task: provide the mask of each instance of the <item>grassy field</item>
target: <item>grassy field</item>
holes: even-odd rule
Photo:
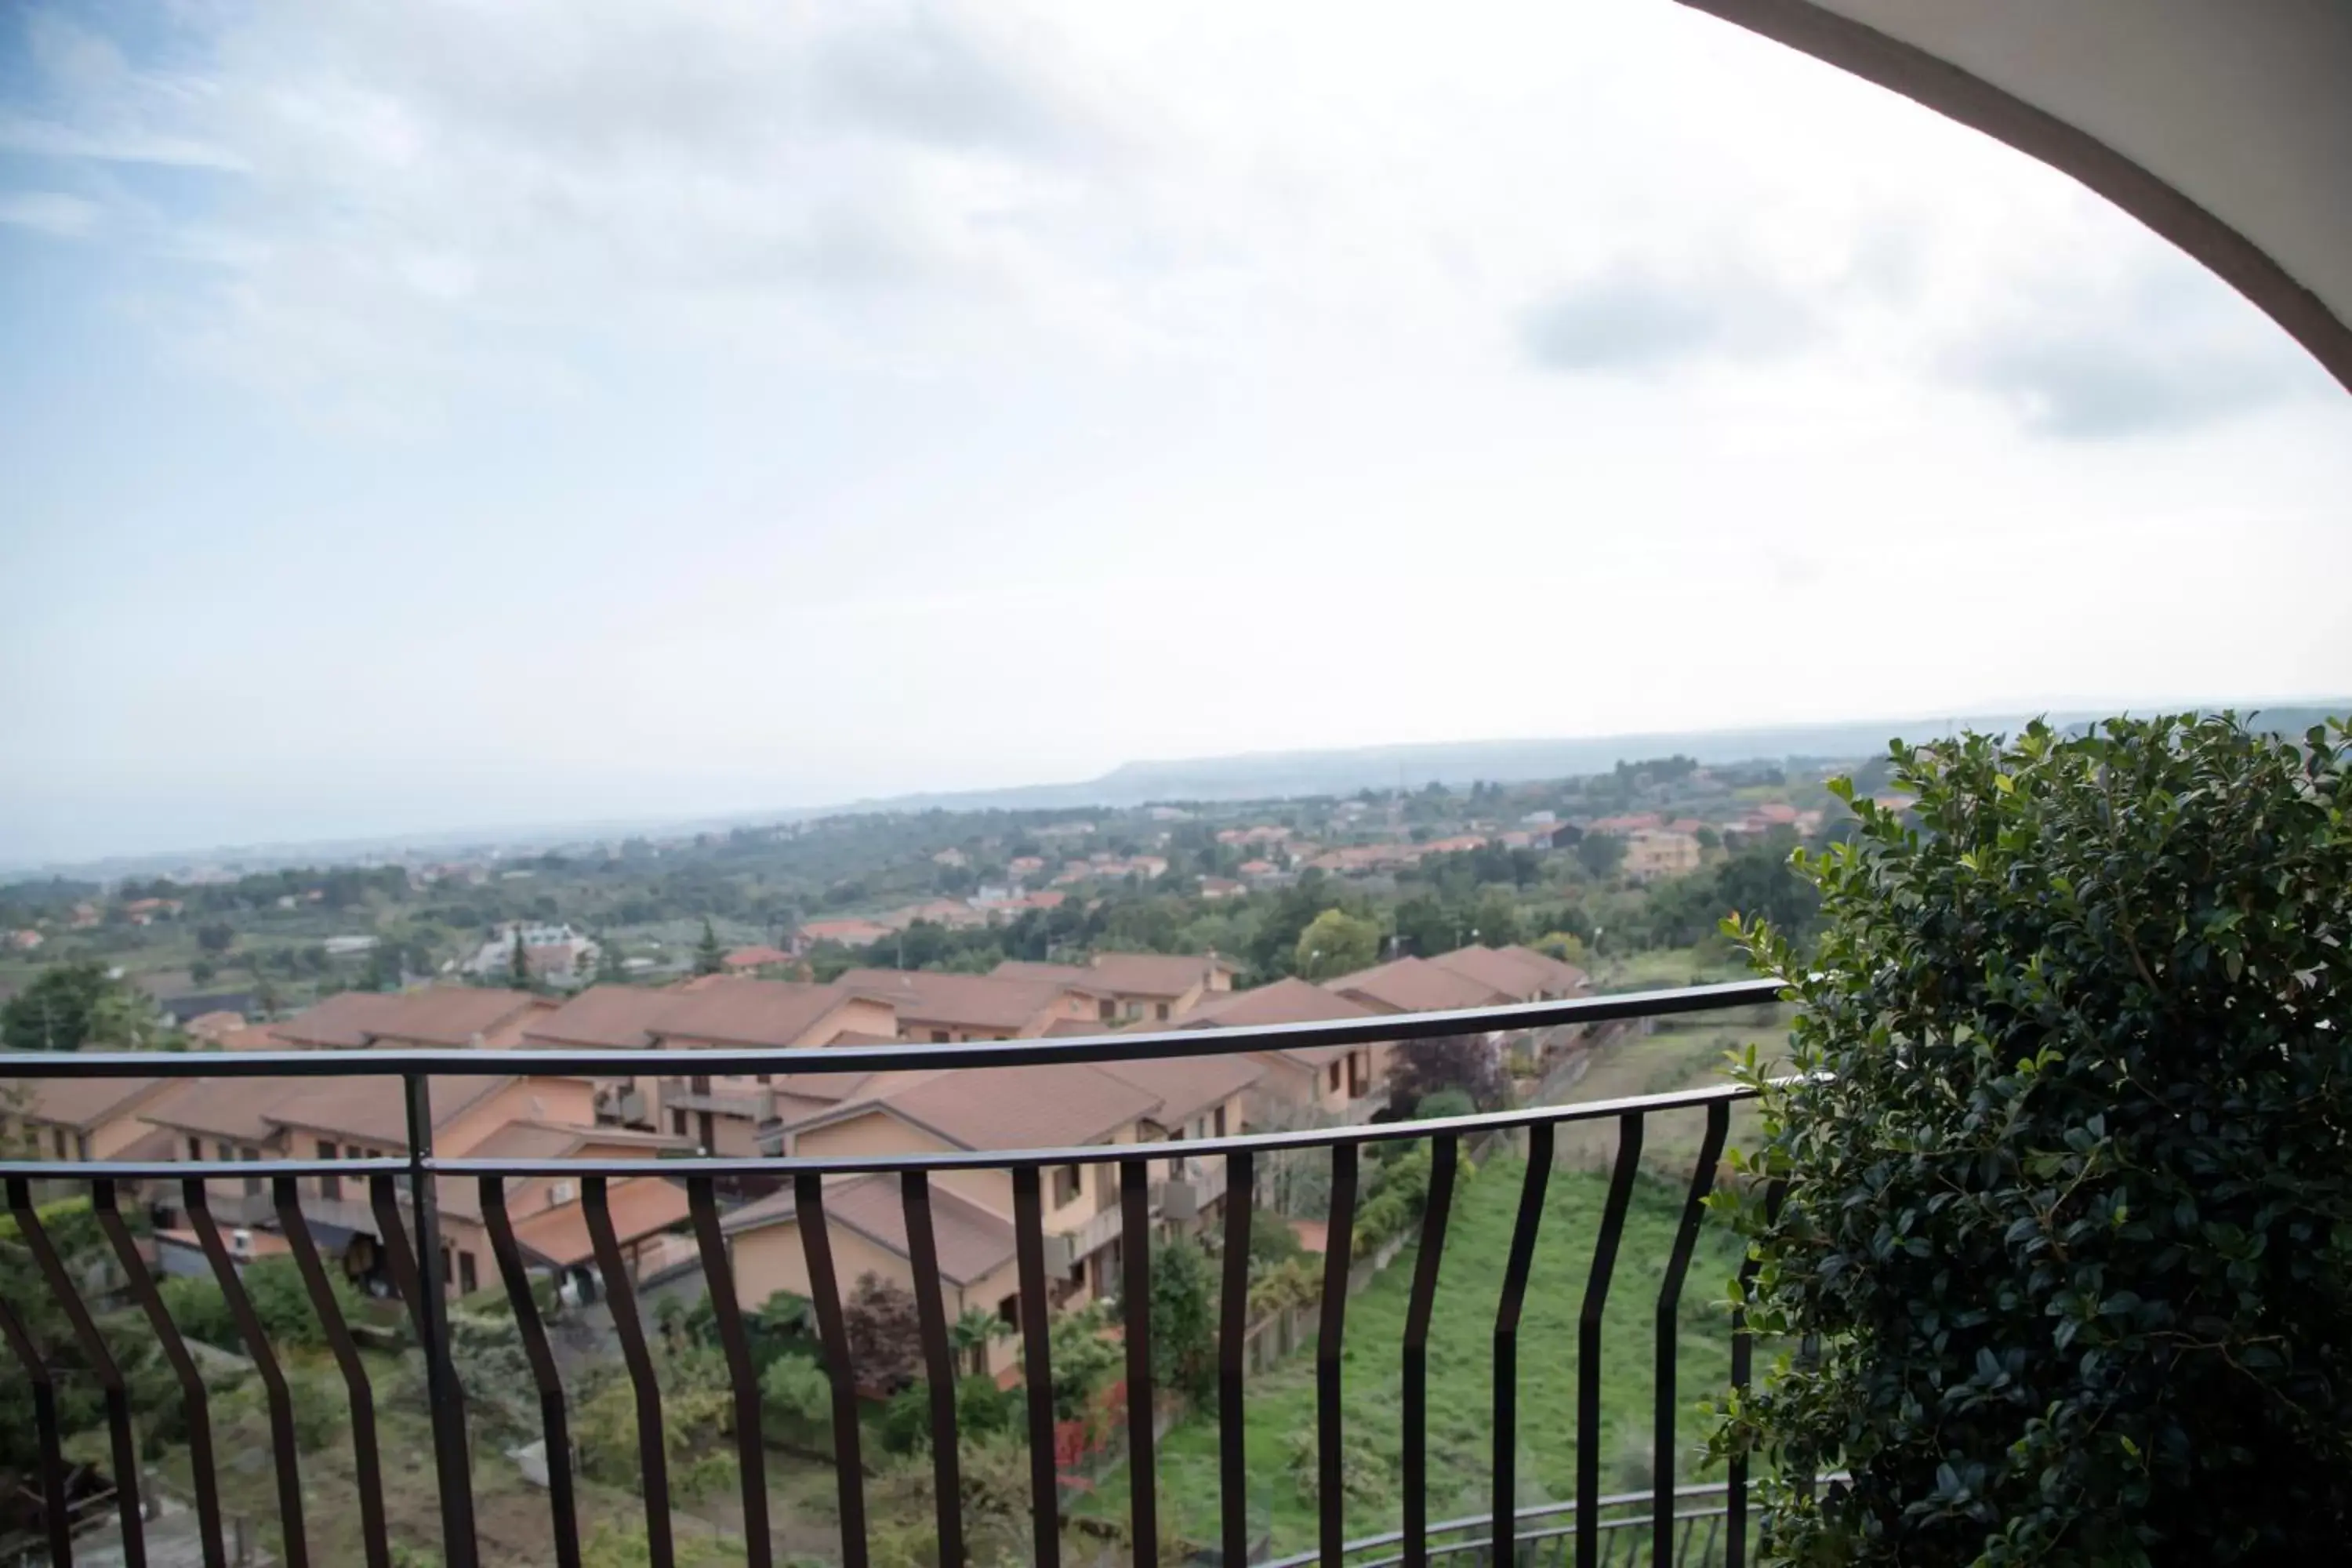
[[[1656,1019],[1648,1034],[1630,1030],[1614,1036],[1597,1051],[1583,1076],[1558,1099],[1563,1104],[1674,1092],[1727,1081],[1726,1056],[1752,1043],[1766,1062],[1780,1062],[1785,1058],[1786,1025],[1781,1009],[1741,1009],[1736,1014]],[[1653,1112],[1645,1126],[1643,1160],[1646,1168],[1685,1180],[1703,1141],[1705,1119],[1702,1111]],[[1591,1170],[1605,1170],[1615,1158],[1617,1135],[1613,1119],[1565,1124],[1558,1134],[1561,1163]],[[1743,1101],[1732,1107],[1730,1146],[1744,1146],[1753,1140],[1757,1121],[1752,1105]]]
[[[1488,1506],[1492,1419],[1492,1331],[1525,1167],[1517,1158],[1497,1157],[1459,1194],[1448,1234],[1430,1342],[1429,1433],[1433,1521],[1477,1511]],[[1518,1386],[1521,1503],[1573,1496],[1575,1454],[1576,1325],[1606,1184],[1600,1175],[1563,1167],[1551,1177],[1520,1329]],[[1680,1185],[1647,1179],[1637,1187],[1605,1316],[1601,1435],[1603,1490],[1646,1486],[1652,1471],[1654,1323],[1658,1279],[1684,1201]],[[1349,1306],[1344,1358],[1344,1425],[1352,1440],[1366,1443],[1375,1486],[1349,1505],[1349,1536],[1395,1528],[1400,1520],[1401,1344],[1415,1258],[1410,1249]],[[1315,1430],[1312,1355],[1301,1354],[1249,1384],[1244,1418],[1253,1506],[1271,1521],[1276,1552],[1311,1548],[1317,1536],[1311,1456],[1303,1473],[1294,1465],[1294,1436]],[[1710,1223],[1686,1283],[1678,1324],[1681,1475],[1691,1478],[1706,1421],[1695,1405],[1728,1377],[1728,1326],[1720,1299],[1735,1266],[1736,1245]],[[1202,1542],[1216,1536],[1218,1418],[1213,1408],[1185,1420],[1162,1442],[1158,1468],[1163,1530]],[[1124,1518],[1128,1488],[1124,1471],[1113,1474],[1082,1506]]]

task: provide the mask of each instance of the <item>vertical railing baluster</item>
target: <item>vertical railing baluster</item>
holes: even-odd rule
[[[794,1176],[795,1210],[830,1383],[844,1568],[866,1568],[867,1548],[856,1376],[847,1342],[842,1299],[838,1286],[824,1215],[822,1175],[803,1170]]]
[[[403,1075],[412,1221],[415,1229],[415,1273],[419,1287],[417,1309],[426,1374],[446,1568],[476,1568],[478,1553],[473,1514],[466,1410],[452,1356],[445,1290],[447,1282],[441,1255],[436,1179],[431,1173],[434,1127],[429,1078],[420,1071]]]
[[[369,1568],[390,1568],[390,1552],[371,1384],[355,1343],[338,1305],[300,1206],[296,1177],[280,1175],[273,1181],[274,1209],[346,1387],[362,1543]]]
[[[479,1204],[485,1226],[539,1399],[549,1489],[553,1545],[559,1568],[580,1568],[581,1553],[565,1395],[524,1264],[513,1234],[501,1176],[485,1175],[478,1179]]]
[[[1023,1340],[1033,1513],[1033,1568],[1058,1568],[1060,1524],[1055,1448],[1055,1405],[1049,1359],[1049,1338],[1042,1219],[1041,1173],[1036,1167],[1024,1165],[1013,1169],[1020,1318]]]
[[[1527,1167],[1497,1310],[1494,1337],[1493,1522],[1490,1554],[1496,1568],[1508,1568],[1516,1539],[1517,1477],[1517,1333],[1553,1162],[1554,1125],[1547,1121],[1529,1126]]]
[[[44,1529],[52,1568],[71,1568],[72,1552],[66,1488],[66,1468],[62,1452],[54,1381],[32,1336],[5,1299],[0,1296],[0,1338],[5,1338],[25,1371],[30,1386],[37,1439],[39,1446]]]
[[[581,1183],[583,1215],[635,1398],[641,1478],[650,1568],[671,1568],[675,1558],[666,1450],[667,1443],[658,1383],[639,1315],[635,1282],[621,1254],[610,1214],[608,1186],[604,1177],[590,1175]]]
[[[146,1557],[137,1447],[131,1426],[127,1391],[121,1371],[43,1227],[26,1179],[12,1176],[6,1180],[7,1204],[18,1225],[19,1235],[68,1320],[90,1370],[100,1385],[109,1426],[125,1568],[145,1568]]]
[[[1250,1243],[1254,1216],[1254,1162],[1248,1151],[1227,1154],[1219,1357],[1219,1438],[1222,1568],[1244,1568],[1250,1558],[1244,1395],[1248,1315]]]
[[[1432,1139],[1432,1168],[1418,1247],[1402,1352],[1403,1563],[1406,1568],[1427,1568],[1427,1496],[1426,1384],[1428,1339],[1458,1162],[1458,1135],[1445,1132]]]
[[[289,1568],[308,1568],[308,1549],[290,1394],[264,1325],[260,1321],[208,1205],[208,1184],[202,1177],[189,1177],[182,1183],[183,1207],[263,1384],[275,1461],[284,1557]]]
[[[761,1394],[718,1211],[712,1177],[690,1176],[687,1184],[688,1204],[716,1329],[729,1370],[732,1394],[740,1485],[744,1514],[748,1568],[772,1568],[773,1550],[765,1474]]]
[[[1353,1219],[1359,1175],[1360,1147],[1350,1142],[1332,1148],[1332,1173],[1316,1361],[1320,1562],[1328,1568],[1339,1568],[1345,1556],[1345,1498],[1343,1478],[1342,1352],[1349,1279],[1352,1260]]]
[[[1745,1449],[1734,1452],[1727,1464],[1725,1568],[1747,1568],[1749,1463]],[[1748,1327],[1744,1301],[1761,1268],[1761,1254],[1752,1251],[1744,1258],[1738,1276],[1740,1304],[1733,1311],[1730,1380],[1733,1387],[1743,1395],[1752,1384],[1753,1336]],[[1768,1184],[1763,1208],[1768,1226],[1778,1217],[1789,1186],[1782,1177]]]
[[[1664,1561],[1669,1554],[1673,1542],[1677,1439],[1678,1305],[1705,1214],[1705,1200],[1711,1190],[1727,1134],[1729,1104],[1719,1100],[1707,1107],[1705,1135],[1696,1162],[1668,1265],[1661,1282],[1655,1310],[1655,1350],[1653,1502],[1653,1555]]]
[[[1136,1563],[1156,1564],[1159,1553],[1154,1430],[1154,1386],[1150,1361],[1150,1223],[1149,1212],[1149,1161],[1129,1160],[1120,1162],[1122,1309],[1125,1342],[1131,1546]]]
[[[1620,1115],[1617,1153],[1579,1317],[1577,1382],[1576,1537],[1578,1568],[1598,1568],[1601,1443],[1601,1389],[1603,1312],[1638,1169],[1645,1129],[1643,1112],[1634,1110]]]
[[[134,1303],[139,1307],[179,1385],[187,1423],[191,1483],[196,1507],[200,1547],[207,1568],[226,1568],[226,1555],[213,1449],[207,1391],[178,1328],[163,1306],[158,1289],[120,1213],[114,1181],[101,1177],[91,1182],[93,1215],[110,1243]]]
[[[940,1568],[962,1568],[964,1557],[961,1525],[956,1373],[946,1325],[944,1290],[939,1268],[928,1173],[919,1169],[901,1173],[901,1193],[921,1342],[927,1373]]]

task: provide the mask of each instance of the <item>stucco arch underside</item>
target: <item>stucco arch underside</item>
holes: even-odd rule
[[[2352,391],[2352,5],[2341,0],[1679,0],[1904,95],[2051,164],[2116,204],[2238,289]]]

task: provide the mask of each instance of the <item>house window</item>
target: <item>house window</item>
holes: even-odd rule
[[[52,1133],[52,1142],[55,1157],[61,1161],[68,1158],[68,1133],[64,1128],[55,1128]]]
[[[1111,998],[1104,998],[1099,1001],[1098,1008],[1100,1021],[1115,1021],[1117,1015],[1117,1002]]]
[[[331,1200],[341,1200],[341,1193],[340,1175],[326,1172],[319,1176],[319,1192],[322,1197]],[[331,1161],[337,1158],[337,1147],[331,1141],[320,1140],[315,1146],[319,1159]]]
[[[1053,1186],[1054,1207],[1060,1208],[1076,1201],[1083,1194],[1083,1167],[1076,1164],[1056,1167],[1054,1174]]]
[[[203,1157],[201,1139],[191,1136],[186,1140],[188,1159],[192,1162],[201,1162]]]
[[[930,1043],[950,1043],[950,1031],[934,1029],[930,1033]]]
[[[457,1255],[457,1264],[459,1294],[470,1296],[478,1289],[477,1266],[474,1255],[469,1251],[460,1251]]]
[[[1329,1089],[1336,1092],[1340,1089],[1342,1080],[1342,1063],[1336,1059],[1329,1064],[1328,1071],[1328,1082]]]
[[[687,1126],[686,1113],[681,1110],[672,1110],[671,1116],[673,1135],[682,1137],[686,1135]]]
[[[1215,1136],[1222,1138],[1227,1134],[1227,1114],[1224,1106],[1220,1106],[1214,1110],[1213,1121]]]
[[[1170,1005],[1163,1002],[1155,1005],[1155,1016],[1157,1020],[1165,1021],[1170,1017]]]
[[[92,1148],[90,1135],[87,1133],[77,1133],[75,1138],[76,1158],[83,1162],[89,1162],[92,1157]]]
[[[249,1174],[243,1178],[244,1193],[249,1196],[258,1196],[262,1190],[262,1182],[258,1176]],[[259,1150],[248,1147],[240,1151],[240,1159],[247,1162],[258,1161]]]

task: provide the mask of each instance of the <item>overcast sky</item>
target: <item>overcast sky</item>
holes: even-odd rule
[[[725,810],[1086,776],[1135,757],[2352,691],[2352,400],[2237,295],[2061,177],[1916,107],[1664,0],[1497,5],[974,5],[181,3],[0,9],[0,861],[252,841]]]

